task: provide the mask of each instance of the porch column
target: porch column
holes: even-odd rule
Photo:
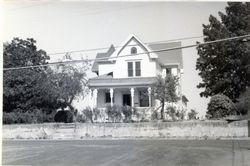
[[[113,91],[114,93],[113,88],[110,88],[110,93],[111,103],[111,107],[113,107]]]
[[[97,97],[98,91],[99,90],[95,89],[93,91],[93,98],[94,104],[94,108],[97,107]]]
[[[131,107],[134,107],[134,88],[130,88],[131,96]]]
[[[149,103],[149,107],[153,106],[152,105],[151,100],[151,87],[148,87],[148,91]]]

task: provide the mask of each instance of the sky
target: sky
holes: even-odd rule
[[[202,36],[202,24],[208,24],[208,18],[210,14],[218,17],[218,11],[225,11],[226,2],[145,2],[108,2],[58,1],[18,1],[12,0],[3,2],[4,15],[3,28],[3,42],[12,41],[13,37],[26,38],[34,38],[37,42],[38,48],[45,50],[48,54],[53,53],[104,47],[108,47],[112,44],[119,45],[125,41],[129,34],[134,34],[144,42],[151,42],[183,38],[187,37]],[[196,109],[200,116],[204,116],[207,108],[208,99],[199,97],[199,93],[203,90],[195,88],[202,81],[198,75],[198,71],[195,70],[196,59],[198,58],[196,48],[183,49],[184,73],[182,77],[182,92],[189,99],[188,108]],[[81,52],[70,55],[73,59],[86,58],[94,58],[97,52]],[[193,44],[197,41],[202,41],[202,37],[194,39],[182,41],[182,46]],[[62,58],[63,54],[59,55],[50,55],[51,61],[55,62]],[[88,72],[89,77],[95,76],[90,72]]]

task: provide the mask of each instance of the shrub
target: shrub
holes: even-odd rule
[[[111,122],[120,122],[122,119],[122,112],[121,107],[114,105],[115,106],[110,107],[112,106],[107,106],[106,108],[106,112],[108,116],[109,120],[111,120]]]
[[[245,115],[249,112],[247,111],[250,110],[249,101],[243,102],[239,101],[241,102],[237,102],[235,105],[237,110],[237,113],[244,115]]]
[[[234,104],[227,96],[220,94],[219,94],[211,97],[210,102],[208,104],[208,111],[206,112],[207,116],[205,117],[209,117],[211,119],[216,119],[224,117],[231,115],[234,115],[236,111],[235,108]]]
[[[54,122],[54,119],[55,111],[53,111],[49,114],[45,113],[41,110],[37,109],[34,109],[34,110],[26,112],[21,112],[18,110],[14,110],[14,112],[6,113],[5,111],[3,114],[3,124],[8,124],[23,123],[27,124],[32,123],[37,123],[50,122]]]
[[[245,92],[241,94],[239,98],[237,103],[236,104],[237,113],[244,115],[246,115],[249,110],[250,112],[250,88],[247,88]]]
[[[97,120],[98,118],[99,115],[100,117],[100,110],[98,108],[94,108],[93,111],[94,119]]]
[[[17,122],[17,115],[16,114],[11,112],[12,113],[9,113],[3,112],[3,124],[13,124]]]
[[[158,120],[159,119],[159,115],[157,114],[160,114],[156,111],[153,111],[152,115],[151,116],[151,120]]]
[[[55,122],[58,122],[71,123],[73,122],[73,113],[71,111],[65,110],[67,111],[59,111],[56,113],[54,118]]]
[[[93,112],[91,108],[89,107],[86,108],[82,111],[86,119],[86,121],[91,121],[89,122],[93,123]]]
[[[197,113],[194,109],[190,109],[192,110],[188,113],[188,119],[190,120],[194,120],[199,119],[197,117],[198,111]]]
[[[76,121],[78,122],[85,123],[86,121],[86,119],[84,115],[82,114],[78,114],[76,117]]]
[[[170,116],[173,121],[174,121],[178,120],[176,118],[176,111],[175,107],[171,106],[168,106],[167,109],[167,114]]]
[[[124,122],[131,122],[132,120],[133,108],[132,108],[129,106],[123,106],[121,109],[123,114],[125,117]]]
[[[183,109],[178,109],[176,112],[176,116],[178,119],[179,120],[184,120],[185,116],[185,110]]]

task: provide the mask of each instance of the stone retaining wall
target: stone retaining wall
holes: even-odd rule
[[[245,119],[245,121],[240,121],[229,123],[229,124],[225,121],[196,121],[174,122],[162,122],[128,123],[79,123],[65,124],[61,123],[41,124],[15,125],[3,125],[3,139],[72,139],[97,138],[107,138],[105,137],[119,138],[185,138],[203,139],[212,138],[220,138],[243,137],[248,137],[248,123]]]

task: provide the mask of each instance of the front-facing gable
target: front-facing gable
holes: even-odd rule
[[[112,78],[119,78],[142,77],[154,77],[159,74],[163,74],[166,73],[166,69],[172,68],[176,74],[181,70],[178,69],[183,69],[182,54],[181,49],[177,49],[169,51],[158,51],[163,50],[169,48],[181,47],[181,42],[163,43],[144,44],[139,38],[134,35],[130,35],[123,43],[120,48],[116,48],[112,45],[109,50],[105,53],[101,53],[97,55],[97,58],[108,58],[104,61],[100,61],[96,60],[92,68],[92,71],[97,73],[98,76],[105,75],[112,73]],[[136,74],[136,66],[138,67],[139,62],[140,74]],[[129,69],[133,68],[129,75]]]
[[[153,51],[151,49],[151,48],[144,44],[139,38],[132,34],[130,35],[129,35],[127,39],[122,43],[120,48],[115,51],[110,57],[111,58],[110,60],[117,57],[121,55],[121,53],[124,49],[130,47],[128,48],[135,47],[139,47],[144,51],[142,52],[137,52],[140,53],[144,53],[148,54],[150,58],[156,58],[158,57],[157,54],[153,53],[148,53]],[[131,54],[127,54],[128,56]]]
[[[110,60],[115,60],[116,62],[114,65],[114,70],[113,74],[114,78],[124,78],[145,77],[155,77],[156,75],[156,63],[155,59],[157,58],[156,54],[151,54],[151,49],[142,42],[134,35],[130,35],[127,39],[122,45],[122,47],[116,50],[109,59]]]

